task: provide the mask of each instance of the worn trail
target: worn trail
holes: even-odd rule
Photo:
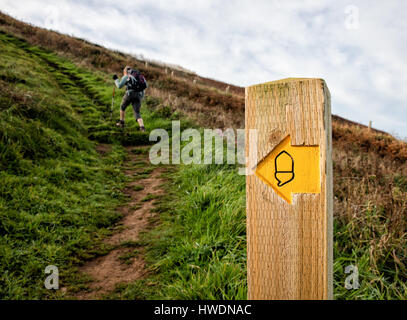
[[[107,254],[90,261],[80,268],[80,272],[84,273],[90,276],[93,280],[89,285],[89,290],[80,292],[73,297],[79,299],[101,299],[105,295],[113,291],[118,284],[127,283],[145,277],[148,272],[145,265],[142,252],[142,248],[138,247],[135,249],[134,243],[139,239],[139,235],[141,231],[147,230],[154,220],[156,214],[152,210],[154,207],[154,199],[163,194],[162,185],[163,181],[160,177],[162,172],[162,168],[156,167],[150,167],[147,155],[143,151],[147,147],[127,147],[127,155],[125,163],[125,174],[131,178],[124,191],[130,200],[122,207],[117,209],[123,214],[123,218],[115,227],[115,231],[112,236],[104,240],[106,244],[112,245],[115,248]],[[97,150],[101,153],[108,152],[109,145],[100,145]]]

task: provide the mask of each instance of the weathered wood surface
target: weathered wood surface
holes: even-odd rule
[[[258,129],[257,148],[257,164],[264,158],[284,139],[289,135],[293,146],[320,146],[320,193],[298,193],[293,195],[291,204],[282,199],[275,191],[255,174],[247,176],[247,217],[248,299],[333,299],[332,262],[333,258],[332,191],[332,146],[330,94],[324,79],[285,79],[246,88],[246,106],[245,113],[246,141],[249,141],[248,129]],[[255,155],[249,155],[249,144],[246,144],[246,156],[251,158]]]

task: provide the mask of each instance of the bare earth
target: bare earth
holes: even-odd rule
[[[106,294],[114,290],[116,284],[130,282],[144,277],[147,273],[144,260],[141,253],[127,260],[128,263],[119,258],[134,251],[134,248],[127,248],[123,246],[114,249],[106,255],[88,262],[78,270],[90,276],[94,281],[89,284],[90,291],[82,291],[73,296],[75,298],[84,300],[95,299],[101,299]],[[106,244],[116,246],[128,241],[137,241],[139,238],[140,231],[146,230],[151,224],[151,218],[154,218],[156,214],[151,212],[154,207],[153,201],[140,201],[148,195],[157,196],[163,194],[162,185],[163,181],[160,177],[162,170],[156,167],[147,178],[133,181],[129,183],[124,191],[129,197],[130,201],[123,207],[117,209],[125,216],[115,228],[116,232],[110,237],[104,240]],[[139,173],[149,166],[148,157],[144,154],[135,154],[131,152],[136,147],[127,147],[128,152],[125,164],[125,174],[136,178]],[[108,146],[104,145],[99,145],[97,151],[102,154],[109,152]],[[139,163],[145,161],[145,166],[133,167],[135,163]],[[144,189],[137,191],[133,189],[135,185],[144,187]]]

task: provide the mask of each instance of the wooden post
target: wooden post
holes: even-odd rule
[[[249,129],[257,129],[257,163],[254,163],[256,173],[247,176],[246,186],[247,198],[247,237],[248,299],[333,299],[333,224],[332,220],[333,202],[332,179],[332,140],[330,94],[324,79],[284,79],[277,81],[247,87],[245,116],[246,128],[246,141],[249,141]],[[249,150],[254,150],[246,143],[246,156],[253,159],[253,154],[249,156]]]
[[[368,125],[369,132],[372,128],[372,122],[370,119],[369,123],[369,127]]]

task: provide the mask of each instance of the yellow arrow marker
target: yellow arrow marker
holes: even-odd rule
[[[319,146],[292,146],[289,135],[284,140],[271,151],[257,166],[255,174],[264,182],[273,188],[277,193],[280,196],[289,203],[292,203],[292,193],[320,193],[321,191],[319,158],[320,160],[320,150]]]

